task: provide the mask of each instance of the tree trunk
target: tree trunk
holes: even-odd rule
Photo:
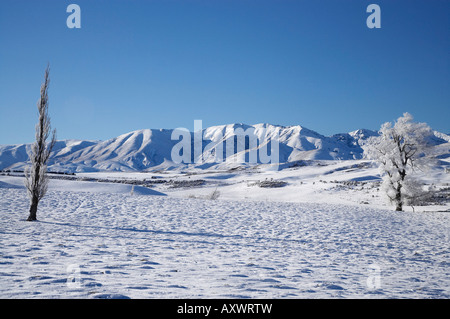
[[[34,195],[32,198],[31,204],[30,206],[29,215],[27,219],[27,221],[36,221],[37,219],[37,215],[38,201],[39,203],[38,197]]]
[[[396,211],[403,211],[402,207],[403,205],[402,196],[401,192],[402,184],[398,184],[397,188],[396,189],[395,204],[396,202]]]

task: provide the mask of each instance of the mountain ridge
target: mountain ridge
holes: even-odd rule
[[[238,165],[246,165],[250,150],[261,151],[264,145],[270,145],[271,141],[277,139],[279,144],[279,157],[276,162],[281,164],[305,160],[354,160],[363,158],[363,151],[359,143],[371,136],[379,135],[374,130],[360,129],[347,133],[341,133],[330,136],[325,136],[300,125],[286,126],[263,123],[251,125],[239,123],[213,126],[202,129],[202,150],[195,152],[191,150],[191,164],[178,164],[173,162],[171,155],[173,147],[179,143],[180,139],[172,140],[172,135],[176,129],[143,129],[125,133],[104,141],[66,140],[58,140],[52,152],[48,166],[50,171],[61,172],[131,171],[144,171],[160,169],[170,169],[182,167],[215,168],[234,167]],[[30,150],[31,144],[17,144],[13,145],[0,145],[0,170],[22,170],[29,164],[27,152]],[[450,136],[439,132],[435,132],[431,140],[434,145],[450,143]],[[236,129],[247,132],[252,137],[256,137],[259,143],[255,146],[249,142],[250,138],[241,142],[236,135]],[[216,162],[216,150],[223,151],[223,161]],[[227,142],[234,146],[231,154],[225,152]],[[189,145],[194,145],[194,133],[190,132],[191,140]],[[260,164],[262,160],[258,159],[256,164]]]

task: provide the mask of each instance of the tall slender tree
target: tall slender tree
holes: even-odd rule
[[[45,196],[48,187],[47,164],[52,149],[56,141],[56,130],[53,131],[51,141],[47,145],[47,139],[49,138],[51,129],[50,120],[48,113],[48,108],[49,104],[48,99],[48,91],[50,79],[49,76],[50,69],[48,65],[45,71],[44,81],[40,90],[40,98],[37,104],[39,116],[38,122],[36,126],[36,140],[32,146],[29,155],[32,166],[25,169],[25,184],[30,201],[29,215],[26,221],[33,221],[37,220],[37,210],[39,201]]]

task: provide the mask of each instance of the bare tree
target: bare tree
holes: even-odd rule
[[[29,154],[31,162],[31,167],[27,167],[25,171],[25,184],[30,201],[29,215],[27,221],[32,221],[37,220],[37,210],[39,201],[45,196],[48,187],[47,164],[52,149],[56,141],[56,130],[53,131],[51,142],[47,145],[47,140],[51,132],[50,118],[48,114],[48,91],[50,79],[49,78],[49,66],[46,67],[45,74],[45,78],[40,90],[40,98],[37,104],[39,115],[39,120],[36,126],[36,140],[31,148],[31,153]]]
[[[379,137],[370,137],[363,146],[366,157],[374,160],[378,162],[383,180],[382,187],[390,201],[396,206],[396,211],[403,211],[403,204],[416,204],[422,190],[422,187],[413,174],[416,169],[426,168],[428,159],[427,152],[429,149],[427,138],[432,135],[432,131],[427,124],[413,122],[413,118],[409,113],[405,113],[393,125],[389,122],[382,124]]]

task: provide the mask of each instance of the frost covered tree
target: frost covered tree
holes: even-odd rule
[[[393,125],[389,122],[383,124],[379,132],[379,136],[369,138],[363,146],[365,156],[378,162],[381,174],[383,179],[382,188],[391,202],[395,205],[397,211],[402,211],[404,205],[412,204],[417,204],[418,199],[423,195],[423,189],[419,182],[414,176],[415,169],[422,169],[427,166],[429,159],[428,155],[430,147],[427,141],[429,137],[433,134],[428,124],[413,122],[412,114],[404,113]]]
[[[47,164],[52,149],[56,140],[56,130],[53,131],[51,141],[48,145],[46,141],[50,135],[51,127],[48,112],[48,91],[50,79],[49,78],[49,66],[47,66],[43,83],[40,90],[40,98],[37,104],[39,116],[38,122],[36,126],[36,140],[31,147],[31,152],[29,155],[32,166],[25,169],[25,184],[30,201],[29,215],[27,221],[33,221],[37,219],[37,210],[39,201],[45,196],[48,187]]]

